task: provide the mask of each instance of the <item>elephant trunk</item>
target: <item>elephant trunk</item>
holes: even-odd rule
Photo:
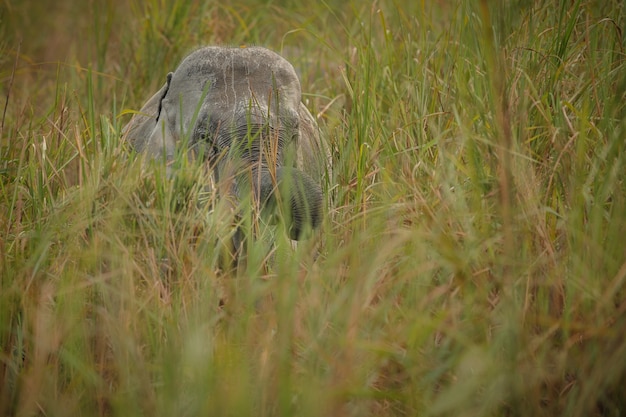
[[[253,189],[254,195],[264,211],[274,212],[277,208],[282,212],[289,237],[294,240],[299,240],[303,238],[313,229],[319,226],[322,220],[323,195],[320,185],[303,172],[293,167],[284,167],[280,166],[276,168],[274,177],[267,167],[261,167],[260,171],[253,172]]]

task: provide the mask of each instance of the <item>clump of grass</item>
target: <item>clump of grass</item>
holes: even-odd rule
[[[622,388],[626,382],[625,304],[626,253],[620,239],[626,231],[624,9],[620,2],[544,1],[504,6],[485,1],[452,3],[344,2],[262,4],[243,0],[234,5],[104,2],[97,10],[60,3],[64,18],[71,18],[86,43],[71,42],[51,29],[45,37],[11,24],[2,27],[0,90],[9,97],[0,149],[0,414],[6,415],[491,415],[619,415],[625,408]],[[330,201],[322,232],[294,249],[284,235],[247,221],[241,224],[275,240],[270,246],[264,238],[248,242],[246,263],[227,270],[222,263],[232,234],[233,215],[205,190],[208,180],[202,167],[183,163],[174,181],[165,180],[162,166],[132,154],[120,137],[121,126],[189,50],[204,43],[257,43],[283,52],[299,71],[308,104],[332,147],[334,171],[326,186]],[[1,12],[0,19],[28,16],[34,27],[54,20],[28,1]],[[56,58],[50,45],[67,44],[66,55]]]

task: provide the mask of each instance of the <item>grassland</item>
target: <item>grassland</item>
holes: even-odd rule
[[[521,1],[279,1],[237,0],[232,2],[23,0],[2,2],[0,15],[0,416],[617,416],[626,413],[626,241],[626,11],[622,1],[553,0]],[[201,191],[206,179],[199,167],[185,167],[175,181],[165,180],[159,167],[142,167],[120,138],[121,128],[188,51],[203,44],[259,44],[280,52],[293,63],[300,75],[307,103],[333,150],[334,172],[325,187],[330,202],[320,235],[294,248],[279,234],[270,254],[263,241],[249,243],[247,265],[231,271],[220,268],[220,242],[231,233],[228,223],[213,212]]]

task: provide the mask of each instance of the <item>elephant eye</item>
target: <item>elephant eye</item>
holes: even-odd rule
[[[191,138],[191,145],[195,147],[200,151],[203,152],[204,158],[210,160],[216,157],[219,153],[218,145],[215,139],[216,133],[218,129],[214,122],[212,122],[210,117],[201,115],[198,119]]]

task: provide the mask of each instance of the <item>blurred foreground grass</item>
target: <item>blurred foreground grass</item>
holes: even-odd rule
[[[0,9],[0,81],[2,120],[0,149],[0,415],[231,415],[364,416],[430,415],[617,416],[626,412],[626,154],[626,14],[622,1],[382,1],[368,2],[238,1],[234,2],[134,1],[43,2],[4,2]],[[333,149],[334,177],[325,187],[332,198],[322,233],[294,250],[281,235],[269,256],[262,242],[250,243],[248,265],[230,273],[219,270],[219,242],[232,232],[217,210],[208,216],[210,197],[200,195],[206,179],[198,167],[186,167],[174,182],[165,181],[159,167],[143,169],[119,139],[120,128],[129,118],[126,109],[138,109],[187,52],[202,44],[259,44],[283,53],[300,73],[306,101]]]

